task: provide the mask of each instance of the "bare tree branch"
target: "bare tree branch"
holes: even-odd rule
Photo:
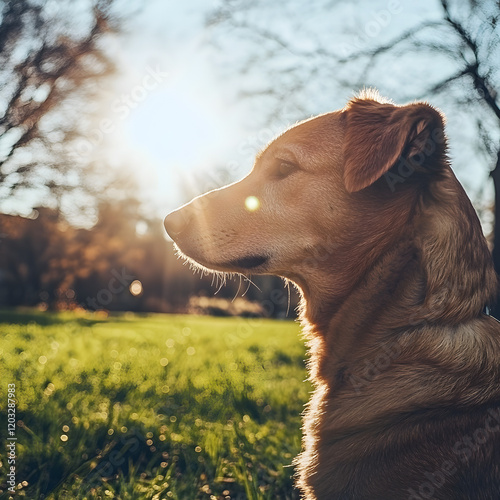
[[[5,152],[0,161],[0,186],[3,196],[10,196],[17,188],[39,182],[30,175],[37,163],[7,167],[14,159],[16,151],[29,147],[33,140],[44,138],[40,127],[41,119],[54,112],[69,98],[79,93],[94,92],[97,80],[111,75],[115,70],[115,65],[111,57],[103,51],[101,40],[104,36],[117,32],[119,23],[110,10],[115,0],[86,0],[93,18],[85,35],[72,35],[64,24],[75,19],[57,18],[57,14],[46,14],[43,5],[38,5],[28,0],[8,0],[3,3],[0,21],[0,96],[5,99],[6,104],[0,117],[0,131],[4,138],[9,134],[14,140],[3,146]],[[52,171],[64,168],[62,158],[53,158]],[[60,125],[68,130],[76,126],[77,120]],[[61,7],[73,9],[71,2],[62,2]]]
[[[369,58],[373,58],[381,55],[393,50],[396,46],[409,39],[426,29],[431,28],[443,27],[443,21],[425,21],[410,29],[386,43],[370,50],[363,50],[356,53],[352,54],[347,57],[338,59],[337,63],[344,64],[349,63],[356,59],[368,57]]]

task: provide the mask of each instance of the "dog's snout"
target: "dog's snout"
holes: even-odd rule
[[[184,230],[187,225],[189,221],[189,214],[184,210],[177,210],[167,215],[164,221],[164,227],[169,235],[173,240],[177,236]]]

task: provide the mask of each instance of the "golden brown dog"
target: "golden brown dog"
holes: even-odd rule
[[[281,275],[296,283],[302,294],[301,318],[310,346],[309,369],[316,388],[305,415],[303,451],[296,461],[299,487],[306,499],[409,499],[500,499],[500,323],[482,312],[497,293],[497,282],[487,246],[474,210],[448,163],[441,113],[423,102],[398,107],[369,92],[354,99],[342,110],[315,117],[290,128],[260,153],[250,174],[241,181],[193,200],[165,218],[165,227],[183,253],[206,268],[221,271]]]

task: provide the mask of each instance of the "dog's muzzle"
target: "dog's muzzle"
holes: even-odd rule
[[[164,221],[164,226],[169,236],[174,239],[179,236],[186,227],[190,219],[186,212],[181,210],[177,210],[167,215]]]

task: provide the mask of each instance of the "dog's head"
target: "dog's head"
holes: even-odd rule
[[[346,292],[348,288],[384,250],[401,238],[423,197],[431,198],[434,192],[431,185],[453,175],[447,164],[442,115],[425,102],[398,106],[372,95],[364,95],[350,101],[344,109],[304,121],[290,128],[268,145],[257,157],[252,171],[240,181],[197,198],[165,217],[165,228],[183,254],[206,268],[219,271],[262,274],[277,274],[291,279],[304,288],[333,288]],[[328,277],[328,283],[321,282],[326,273]]]

